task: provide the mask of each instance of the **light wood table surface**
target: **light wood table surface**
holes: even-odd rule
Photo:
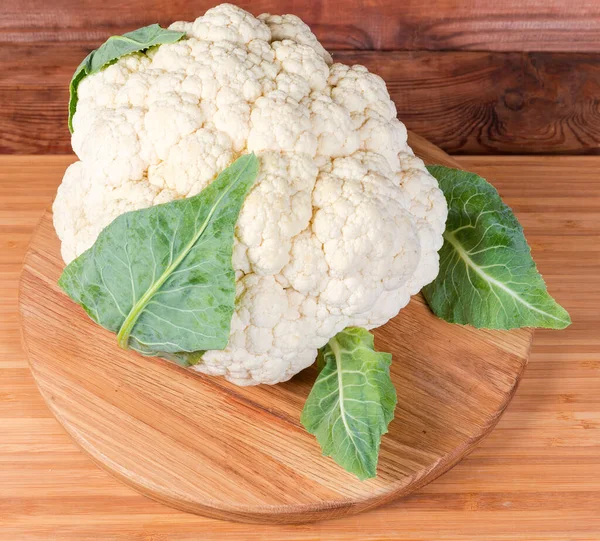
[[[17,306],[20,266],[35,225],[51,202],[65,166],[74,159],[69,156],[0,156],[0,541],[69,539],[76,540],[313,540],[448,540],[599,541],[600,531],[600,157],[459,157],[464,168],[478,172],[492,181],[523,224],[535,258],[552,294],[570,311],[574,323],[567,331],[536,331],[530,363],[513,402],[493,433],[466,459],[447,474],[410,497],[371,512],[343,519],[300,526],[262,526],[228,523],[178,512],[142,497],[101,471],[74,445],[46,407],[35,386],[21,348]]]

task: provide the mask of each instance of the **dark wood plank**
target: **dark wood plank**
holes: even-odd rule
[[[448,52],[363,52],[339,51],[334,54],[336,61],[364,64],[387,80],[391,95],[397,105],[399,118],[411,129],[449,152],[471,154],[506,153],[524,154],[529,153],[600,154],[599,98],[600,92],[600,57],[585,54]],[[0,153],[42,154],[71,152],[69,134],[66,124],[68,85],[73,70],[90,49],[86,44],[57,43],[50,45],[5,45],[0,48],[0,93]]]
[[[447,49],[509,51],[600,51],[600,2],[589,0],[480,0],[476,1],[438,0],[427,2],[420,0],[237,0],[237,4],[257,15],[263,12],[295,13],[311,25],[326,47],[337,49],[373,49],[377,50],[412,49],[442,50]],[[216,4],[215,0],[65,0],[3,0],[0,4],[0,42],[57,41],[101,41],[111,34],[118,34],[154,22],[168,24],[175,20],[191,20]]]
[[[66,122],[69,95],[68,86],[73,72],[79,62],[89,53],[90,47],[79,44],[54,44],[48,46],[40,45],[0,46],[0,153],[44,154],[49,153],[62,154],[71,152],[70,137]]]
[[[557,154],[600,154],[600,55],[552,53],[419,52],[396,52],[382,53],[340,52],[334,56],[339,62],[364,64],[387,81],[390,93],[397,106],[399,118],[411,129],[450,153],[478,154],[499,153],[531,154],[542,153]]]

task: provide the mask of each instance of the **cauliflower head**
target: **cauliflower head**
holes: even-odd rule
[[[360,326],[368,329],[383,325],[408,303],[410,297],[435,278],[447,212],[445,199],[436,182],[407,145],[407,130],[399,120],[383,80],[363,67],[335,63],[304,22],[292,15],[261,15],[257,18],[234,5],[222,4],[192,22],[175,22],[170,28],[187,33],[183,40],[124,57],[100,72],[86,77],[79,86],[79,102],[73,120],[72,146],[79,159],[67,169],[53,206],[55,227],[62,244],[62,257],[68,263],[92,245],[103,228],[120,214],[197,194],[240,155],[254,151],[260,160],[260,173],[244,204],[237,223],[233,260],[237,283],[236,306],[227,349],[208,352],[194,369],[212,375],[222,375],[238,385],[283,382],[314,362],[318,349],[346,326]]]

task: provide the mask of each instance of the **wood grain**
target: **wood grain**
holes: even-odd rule
[[[446,52],[442,53],[417,52],[411,53],[394,52],[382,53],[341,52],[336,55],[338,62],[363,64],[386,80],[390,94],[397,107],[399,117],[407,126],[450,153],[486,154],[491,153],[565,153],[600,153],[600,56],[579,54]]]
[[[445,52],[372,52],[340,51],[333,54],[337,62],[363,64],[386,80],[392,98],[397,106],[399,118],[411,129],[421,134],[445,150],[454,153],[554,153],[575,154],[600,152],[600,57],[580,54]],[[71,153],[70,136],[66,124],[69,81],[76,66],[90,49],[84,44],[56,43],[51,45],[6,45],[0,48],[0,101],[4,107],[0,119],[0,153]]]
[[[114,335],[96,325],[60,291],[56,283],[64,266],[49,212],[39,225],[25,261],[20,293],[24,343],[36,382],[53,413],[73,438],[105,469],[142,493],[174,507],[212,517],[260,523],[307,522],[357,513],[410,493],[434,479],[464,457],[493,428],[512,396],[528,358],[533,330],[525,329],[506,332],[479,331],[468,327],[453,326],[434,317],[420,296],[415,298],[397,317],[375,332],[377,348],[395,356],[391,373],[399,398],[396,414],[381,445],[377,477],[362,483],[322,455],[316,441],[299,423],[300,414],[317,372],[313,367],[285,384],[241,388],[214,377],[205,377],[160,360],[147,358],[118,349]],[[429,163],[458,164],[422,138],[411,135],[411,147]]]
[[[530,361],[514,400],[492,434],[477,449],[450,472],[409,497],[359,516],[301,526],[253,526],[217,521],[176,511],[138,495],[95,466],[72,442],[47,409],[34,384],[18,342],[17,283],[28,240],[44,208],[48,206],[65,167],[73,160],[73,156],[2,156],[0,166],[0,538],[10,540],[222,540],[353,540],[357,539],[443,541],[535,541],[596,540],[600,538],[600,398],[600,342],[598,338],[600,294],[600,186],[598,175],[600,157],[460,157],[463,168],[477,171],[492,181],[523,223],[537,263],[552,293],[571,313],[574,324],[564,332],[537,331]]]
[[[256,15],[264,12],[296,14],[311,25],[326,47],[332,49],[390,50],[395,49],[523,51],[569,51],[600,52],[600,4],[589,0],[506,0],[502,2],[491,0],[464,1],[442,0],[427,3],[420,0],[309,0],[237,0],[237,4]],[[100,2],[89,0],[4,0],[0,6],[0,42],[65,41],[97,42],[112,34],[119,34],[152,23],[168,24],[175,20],[192,20],[220,2],[213,0],[107,0]]]

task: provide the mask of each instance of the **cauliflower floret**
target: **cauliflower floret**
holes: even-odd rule
[[[272,45],[275,55],[276,60],[280,63],[281,69],[284,73],[292,74],[308,82],[309,86],[311,90],[321,90],[326,87],[329,74],[329,67],[321,57],[311,47],[288,40],[280,42],[274,42]]]
[[[360,147],[360,134],[353,128],[352,120],[348,111],[325,95],[315,94],[310,102],[312,130],[318,139],[317,153],[322,156],[345,156],[353,154]]]
[[[148,168],[148,182],[160,189],[168,188],[185,197],[190,197],[199,193],[223,170],[234,161],[235,157],[230,138],[223,132],[201,128],[181,140],[175,145],[171,146],[165,159],[159,163]]]
[[[198,40],[219,42],[224,41],[246,44],[255,39],[270,41],[271,33],[268,27],[264,23],[247,12],[231,4],[223,4],[207,11],[204,16],[197,19],[190,26],[189,34]]]
[[[277,90],[257,100],[252,111],[250,121],[251,126],[248,137],[247,146],[249,151],[259,152],[268,150],[272,150],[302,153],[312,157],[316,154],[317,144],[317,136],[313,133],[309,109],[303,104],[286,95],[282,91]]]
[[[313,204],[315,211],[312,228],[315,236],[322,243],[324,256],[328,269],[327,285],[320,294],[320,300],[326,303],[330,311],[350,316],[372,309],[379,297],[387,290],[400,288],[411,278],[417,266],[421,250],[413,218],[401,204],[402,196],[393,197],[400,189],[385,177],[375,178],[356,158],[339,158],[334,161],[330,173],[321,173],[313,194]],[[387,189],[377,189],[376,181],[387,184]]]
[[[258,178],[247,197],[236,226],[236,237],[247,249],[247,258],[255,274],[276,276],[289,261],[292,239],[307,227],[313,213],[311,194],[315,184],[318,170],[312,159],[303,154],[266,152],[261,155],[261,166]]]
[[[292,14],[279,15],[263,14],[258,16],[258,19],[262,21],[269,27],[273,41],[291,40],[297,43],[309,46],[314,49],[317,54],[322,57],[325,62],[330,65],[332,61],[331,55],[326,51],[306,24],[298,17]]]
[[[222,4],[195,21],[174,23],[170,28],[186,32],[186,39],[127,56],[81,81],[72,144],[80,160],[67,169],[54,204],[54,221],[65,262],[70,262],[93,244],[101,230],[122,213],[197,194],[241,154],[254,151],[260,159],[259,175],[245,201],[236,226],[232,263],[236,272],[236,302],[227,349],[207,352],[195,369],[243,385],[283,382],[314,362],[318,349],[347,326],[377,327],[384,324],[408,303],[410,297],[435,278],[447,211],[445,200],[435,180],[407,144],[407,134],[382,79],[362,66],[336,65],[306,24],[293,15],[262,15],[257,18],[234,5]]]

